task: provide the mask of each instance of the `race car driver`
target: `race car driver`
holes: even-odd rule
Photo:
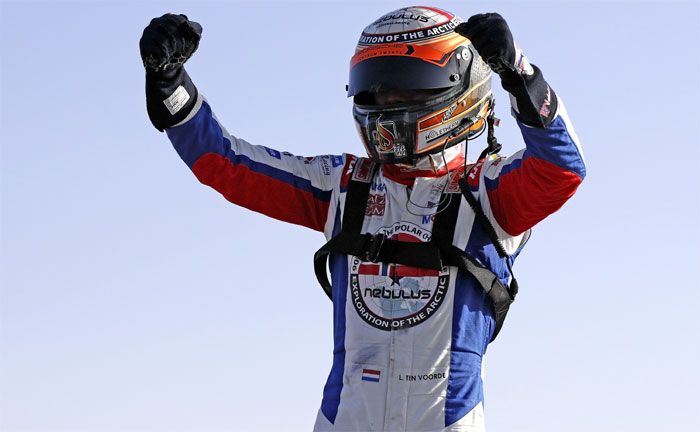
[[[350,63],[349,96],[354,98],[353,115],[368,157],[349,154],[302,157],[250,143],[227,132],[182,66],[197,49],[203,28],[183,15],[168,14],[150,21],[139,43],[146,72],[147,111],[154,126],[167,134],[178,154],[201,182],[219,191],[227,200],[270,217],[323,232],[329,242],[316,255],[330,257],[331,282],[327,282],[325,260],[317,275],[333,302],[334,324],[333,360],[315,425],[315,431],[483,431],[482,359],[488,345],[500,328],[504,315],[491,286],[505,287],[509,303],[516,296],[510,267],[528,239],[532,227],[564,204],[574,193],[585,175],[582,153],[563,104],[535,65],[531,65],[515,43],[503,17],[493,13],[472,16],[467,22],[449,12],[430,7],[407,7],[385,14],[365,28]],[[507,158],[497,155],[493,129],[492,71],[498,74],[505,90],[510,94],[513,115],[522,133],[525,148]],[[466,163],[466,145],[487,130],[489,147],[474,163]],[[483,283],[484,275],[495,275],[492,285]],[[457,250],[454,261],[440,254]],[[437,263],[428,264],[437,254]]]

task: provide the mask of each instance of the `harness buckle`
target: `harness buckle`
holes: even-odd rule
[[[386,235],[382,234],[372,235],[368,234],[369,238],[369,244],[365,253],[364,261],[368,261],[374,263],[378,262],[378,257],[385,240],[387,239]]]

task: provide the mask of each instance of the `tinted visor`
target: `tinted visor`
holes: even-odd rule
[[[367,59],[356,64],[351,68],[348,89],[348,98],[362,92],[376,92],[384,90],[410,90],[447,88],[462,84],[462,79],[470,79],[465,74],[468,65],[452,53],[444,67],[416,58],[401,56],[384,56]]]

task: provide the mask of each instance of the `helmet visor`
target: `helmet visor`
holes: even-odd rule
[[[461,84],[461,80],[466,78],[459,72],[466,70],[465,65],[459,64],[463,61],[448,53],[444,66],[439,65],[415,58],[398,56],[386,56],[367,59],[358,63],[353,66],[348,87],[348,98],[363,92],[369,92],[374,93],[387,90],[404,90],[437,89],[452,87]]]

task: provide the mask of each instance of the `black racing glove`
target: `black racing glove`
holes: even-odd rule
[[[154,18],[145,29],[139,43],[141,56],[146,72],[146,89],[147,109],[150,120],[157,129],[161,131],[178,123],[185,119],[195,105],[198,95],[197,89],[182,65],[195,53],[201,38],[202,28],[198,23],[189,20],[185,15],[166,14],[158,18]]]
[[[512,95],[514,109],[522,122],[531,126],[545,128],[552,122],[556,113],[557,103],[556,95],[544,79],[540,69],[536,66],[530,64],[527,59],[515,44],[509,28],[504,18],[496,12],[471,16],[467,22],[459,24],[455,29],[457,33],[469,39],[474,47],[482,58],[501,79],[502,87]]]

